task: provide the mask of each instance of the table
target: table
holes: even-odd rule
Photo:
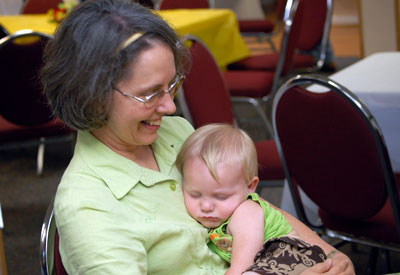
[[[368,108],[378,123],[383,133],[389,153],[393,169],[395,173],[400,173],[400,75],[399,71],[400,65],[400,52],[379,52],[371,55],[336,73],[329,77],[341,84],[357,95]]]
[[[357,96],[368,108],[378,123],[382,131],[388,150],[393,170],[396,173],[400,173],[400,75],[399,71],[400,65],[400,52],[379,52],[371,55],[333,74],[329,77],[347,88]],[[282,198],[282,203],[281,207],[290,213],[295,214],[294,206],[291,199],[287,184],[285,182]],[[306,203],[310,215],[318,220],[317,210],[317,206],[310,201]],[[304,195],[301,199],[309,200]],[[315,90],[311,85],[310,90]]]
[[[210,49],[214,55],[220,67],[224,67],[228,64],[249,56],[250,52],[239,31],[238,22],[236,16],[232,10],[226,9],[181,9],[177,10],[171,10],[155,11],[159,14],[177,31],[179,35],[190,34],[198,36]],[[48,15],[41,14],[39,15],[22,15],[0,16],[0,23],[11,33],[24,29],[30,29],[50,34],[53,34],[58,24],[49,22]]]

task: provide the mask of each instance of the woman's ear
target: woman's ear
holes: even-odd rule
[[[259,182],[259,178],[256,176],[254,176],[250,181],[248,185],[248,189],[249,193],[251,193],[255,192],[256,189]]]

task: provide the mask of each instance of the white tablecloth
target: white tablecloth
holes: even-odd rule
[[[382,52],[373,54],[361,60],[330,76],[330,78],[347,88],[363,101],[377,121],[381,129],[385,139],[392,165],[393,171],[400,174],[400,52]],[[287,184],[285,182],[281,208],[295,215],[294,207]],[[309,211],[309,214],[313,216],[312,220],[318,220],[317,208],[310,200],[306,206]],[[315,90],[315,87],[310,87],[310,90]]]
[[[396,173],[400,173],[400,52],[384,52],[371,55],[336,73],[329,77],[346,87],[360,98],[368,108],[377,121],[383,133],[390,156],[393,169]]]

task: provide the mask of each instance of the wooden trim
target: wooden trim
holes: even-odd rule
[[[396,29],[397,43],[397,51],[400,51],[400,0],[394,0],[395,10]]]
[[[359,19],[358,30],[359,28],[360,46],[360,55],[361,59],[364,58],[365,54],[363,36],[363,21],[361,9],[361,1],[363,0],[358,0],[357,3],[358,15]]]
[[[0,275],[7,275],[7,270],[5,254],[4,247],[2,231],[0,228]]]

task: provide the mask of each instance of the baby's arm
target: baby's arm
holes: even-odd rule
[[[227,275],[240,274],[254,263],[254,258],[258,252],[262,249],[264,241],[264,213],[259,204],[251,200],[246,200],[237,207],[232,216],[231,220],[228,225],[228,233],[233,236],[233,241],[231,261],[231,266],[225,274]]]

